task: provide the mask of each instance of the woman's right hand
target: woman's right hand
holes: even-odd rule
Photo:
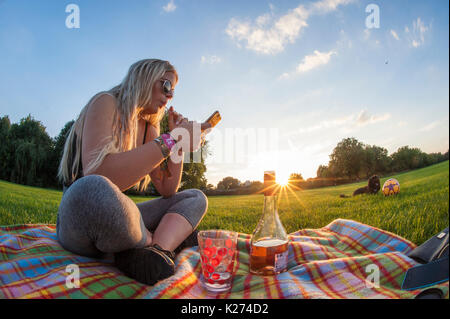
[[[172,105],[169,110],[169,117],[168,121],[171,134],[180,144],[182,152],[196,152],[201,145],[201,133],[200,129],[195,129],[195,125],[201,125],[193,121],[188,121],[188,119],[184,117],[180,114],[174,111]],[[188,144],[185,143],[187,142],[182,140],[185,138],[189,138]]]
[[[196,152],[201,146],[203,141],[204,136],[203,135],[207,132],[201,132],[210,128],[212,126],[208,123],[201,124],[197,122],[193,121],[188,121],[188,119],[184,117],[180,114],[174,111],[172,105],[169,110],[169,128],[173,136],[177,141],[181,141],[185,137],[189,137],[189,148],[182,151]],[[188,146],[184,143],[180,143],[181,147],[185,147]],[[184,130],[177,130],[182,129]]]

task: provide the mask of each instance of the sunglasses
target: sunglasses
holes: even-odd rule
[[[173,95],[174,94],[174,90],[173,90],[171,81],[170,81],[166,79],[163,79],[159,80],[163,83],[162,85],[163,91],[165,94],[169,94],[169,93]]]

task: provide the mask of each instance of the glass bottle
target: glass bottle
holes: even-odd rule
[[[252,235],[251,243],[250,262],[250,272],[259,275],[274,275],[287,270],[288,244],[288,238],[285,230],[279,218],[277,206],[278,204],[278,196],[277,191],[279,187],[276,183],[275,171],[266,171],[264,174],[264,204],[263,213]]]

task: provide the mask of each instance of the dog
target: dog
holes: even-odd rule
[[[380,184],[380,180],[379,176],[375,175],[374,175],[369,178],[367,186],[356,189],[353,193],[353,197],[354,196],[362,194],[377,194],[381,187]],[[342,194],[339,196],[342,198],[348,198],[351,197],[343,194]]]

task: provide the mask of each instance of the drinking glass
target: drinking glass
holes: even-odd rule
[[[223,230],[207,230],[198,232],[199,249],[201,257],[202,273],[200,280],[205,288],[212,292],[221,292],[226,291],[231,288],[232,277],[235,258],[238,234],[235,232]]]

